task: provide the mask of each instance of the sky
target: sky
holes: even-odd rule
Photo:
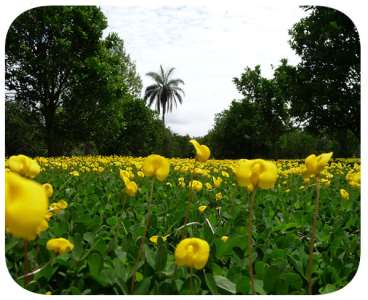
[[[174,5],[161,6],[102,6],[101,8],[108,20],[108,27],[104,33],[105,37],[109,32],[116,32],[123,40],[127,52],[135,63],[139,74],[143,82],[143,94],[145,87],[153,83],[151,78],[144,74],[151,71],[158,71],[161,63],[165,69],[175,67],[173,77],[182,79],[186,83],[182,87],[185,92],[183,103],[166,116],[166,124],[172,131],[196,137],[205,135],[214,125],[215,115],[228,108],[233,99],[242,99],[232,81],[234,77],[239,77],[246,67],[253,67],[260,64],[263,77],[271,78],[273,74],[272,66],[277,67],[282,58],[287,58],[290,64],[296,65],[300,60],[288,44],[289,37],[288,31],[294,24],[308,14],[296,5],[278,6],[272,4],[232,6]]]

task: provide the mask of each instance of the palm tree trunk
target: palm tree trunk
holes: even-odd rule
[[[162,118],[163,123],[165,126],[165,111],[163,111]]]

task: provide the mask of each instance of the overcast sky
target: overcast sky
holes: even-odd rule
[[[232,82],[233,77],[239,77],[246,66],[253,67],[257,64],[261,65],[262,75],[271,78],[273,73],[271,65],[277,66],[281,58],[287,58],[292,65],[298,63],[299,59],[288,44],[288,29],[307,13],[297,6],[276,6],[262,4],[237,7],[202,6],[188,5],[177,5],[150,7],[137,6],[133,7],[119,6],[121,7],[101,6],[108,19],[108,26],[105,35],[109,32],[117,32],[124,41],[126,50],[136,64],[139,73],[143,81],[143,89],[153,81],[144,74],[151,71],[158,71],[161,63],[166,68],[175,67],[174,77],[178,77],[184,80],[185,97],[182,105],[167,115],[166,121],[168,126],[175,132],[195,136],[203,136],[213,127],[215,114],[220,112],[229,107],[232,100],[241,98]]]

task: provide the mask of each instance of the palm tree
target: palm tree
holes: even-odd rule
[[[162,109],[162,120],[165,125],[165,114],[172,111],[173,105],[177,106],[177,101],[181,104],[183,100],[181,93],[184,95],[184,91],[178,86],[185,83],[182,79],[172,79],[170,78],[175,68],[172,68],[165,72],[161,64],[159,73],[154,72],[150,72],[145,74],[151,78],[156,82],[145,89],[144,99],[150,107],[156,100],[155,108],[159,114]]]

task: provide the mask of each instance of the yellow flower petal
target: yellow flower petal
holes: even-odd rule
[[[62,238],[53,238],[55,239],[51,239],[48,241],[46,246],[48,250],[54,252],[58,254],[63,254],[72,251],[74,247],[73,242],[72,244],[69,240]]]
[[[44,220],[48,210],[48,200],[44,188],[36,182],[22,177],[15,173],[11,172],[5,172],[5,219],[7,231],[15,236],[28,240],[33,240],[37,235],[39,227]]]
[[[159,155],[153,154],[144,159],[143,166],[142,165],[143,172],[145,176],[151,176],[155,177],[160,181],[164,181],[168,175],[170,170],[170,167],[169,162],[166,158]]]
[[[204,240],[197,238],[186,238],[179,243],[176,248],[175,253],[176,264],[179,266],[186,266],[190,268],[203,269],[207,263],[210,249],[208,243]]]
[[[201,145],[195,140],[193,139],[189,141],[194,147],[196,152],[196,160],[200,162],[206,162],[209,158],[211,153],[209,148],[205,145]]]

